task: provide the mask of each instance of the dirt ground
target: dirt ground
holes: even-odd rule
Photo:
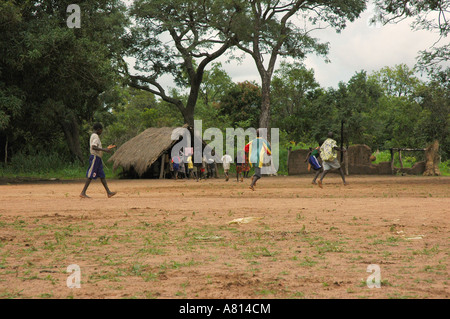
[[[225,182],[222,178],[197,182],[192,180],[109,180],[110,188],[119,193],[109,200],[99,180],[93,182],[88,191],[91,199],[79,198],[84,181],[62,181],[0,185],[0,298],[146,298],[171,299],[186,298],[233,299],[237,298],[278,299],[303,298],[450,298],[449,250],[450,177],[375,176],[348,176],[349,185],[344,187],[337,175],[328,175],[324,181],[323,190],[311,184],[312,177],[263,177],[258,183],[255,191],[248,190],[249,178],[238,184],[234,179]],[[367,279],[372,275],[379,279],[381,287],[368,288]],[[80,288],[68,288],[76,276],[81,279]],[[68,265],[78,265],[81,271],[73,273],[67,271]],[[370,268],[379,270],[372,274]]]

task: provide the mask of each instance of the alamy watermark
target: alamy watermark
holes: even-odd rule
[[[75,264],[72,264],[67,267],[67,272],[72,274],[67,278],[67,279],[66,283],[68,288],[72,289],[75,288],[81,288],[81,271],[80,266]]]
[[[217,163],[222,163],[222,159],[224,152],[235,159],[235,146],[237,150],[236,158],[238,163],[245,163],[245,154],[244,149],[247,143],[247,137],[250,142],[258,138],[256,128],[249,128],[245,130],[242,128],[226,128],[225,137],[221,130],[217,128],[208,128],[202,134],[202,120],[194,120],[193,137],[189,128],[177,128],[172,131],[171,140],[181,140],[173,146],[171,153],[172,158],[182,155],[191,155],[193,163],[199,164],[203,162],[203,158],[212,159]],[[262,156],[263,166],[261,169],[261,174],[275,174],[279,168],[279,128],[272,128],[270,131],[270,141],[268,141],[268,130],[265,128],[258,128],[259,136],[270,148],[270,156],[266,150]],[[204,141],[211,141],[203,148]],[[224,136],[225,138],[225,148],[224,145]]]
[[[81,28],[81,10],[79,5],[75,4],[70,4],[67,8],[66,13],[71,13],[67,19],[66,23],[68,28]]]
[[[367,287],[371,289],[376,288],[381,288],[381,271],[380,266],[375,264],[372,264],[368,266],[366,271],[370,273],[373,273],[366,279]]]

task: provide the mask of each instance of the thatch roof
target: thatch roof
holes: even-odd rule
[[[162,154],[173,146],[179,140],[172,140],[171,137],[174,130],[181,130],[182,128],[163,127],[161,128],[149,128],[120,146],[117,150],[111,157],[108,162],[114,161],[113,169],[116,170],[120,165],[124,170],[128,170],[132,167],[141,177],[146,171]],[[186,124],[183,128],[187,128]]]

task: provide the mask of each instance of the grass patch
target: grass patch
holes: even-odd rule
[[[89,157],[87,154],[85,162],[75,161],[69,160],[70,156],[56,152],[50,153],[47,151],[36,151],[32,150],[27,152],[20,152],[13,155],[10,162],[6,165],[3,163],[0,164],[0,178],[7,178],[12,179],[21,178],[44,179],[49,179],[54,178],[62,180],[84,178],[88,167],[88,161]],[[118,178],[120,174],[120,170],[113,172],[111,165],[104,165],[104,171],[107,178]],[[111,155],[106,153],[102,158],[105,164]]]

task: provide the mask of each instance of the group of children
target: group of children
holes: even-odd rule
[[[176,179],[183,178],[188,178],[186,179],[194,178],[198,180],[205,178],[211,178],[215,176],[215,163],[213,158],[208,158],[204,156],[201,163],[196,165],[193,163],[192,154],[185,155],[180,151],[179,156],[175,156],[171,158],[170,163],[170,172],[172,177]],[[196,166],[198,170],[194,171],[194,166]],[[206,172],[206,176],[204,175]]]
[[[250,170],[250,166],[248,160],[248,155],[246,152],[244,158],[243,156],[243,160],[244,161],[240,160],[240,156],[236,156],[234,160],[234,163],[236,163],[236,181],[239,182],[243,182],[244,177],[247,178]],[[230,177],[229,174],[231,163],[233,163],[233,160],[231,156],[227,153],[221,158],[225,176],[225,180],[228,181]]]
[[[181,177],[189,179],[193,177],[198,180],[216,177],[216,168],[214,158],[203,156],[201,164],[197,165],[197,171],[194,171],[194,166],[191,155],[183,156],[180,153],[180,156],[176,156],[171,159],[170,165],[173,178],[177,179]],[[246,153],[244,158],[244,162],[240,163],[237,156],[235,159],[237,182],[243,182],[243,178],[248,176],[250,170],[250,166],[248,160],[248,154]],[[230,177],[230,168],[233,161],[232,157],[227,152],[221,159],[224,171],[226,181],[229,181]]]
[[[305,162],[308,162],[308,172],[312,168],[316,173],[312,182],[322,188],[322,182],[327,173],[332,169],[338,169],[345,185],[347,185],[343,171],[337,158],[337,151],[345,152],[347,150],[338,148],[336,142],[333,138],[333,133],[329,132],[326,140],[314,149],[310,149]],[[264,161],[264,157],[271,154],[270,144],[261,135],[258,128],[256,138],[248,143],[244,149],[245,154],[242,161],[242,152],[235,158],[237,182],[243,182],[243,178],[248,176],[251,167],[254,167],[254,174],[249,188],[254,192],[257,181],[262,177],[262,169]],[[86,194],[87,189],[93,179],[100,178],[109,198],[117,193],[110,190],[107,184],[105,177],[102,158],[103,152],[111,153],[115,146],[110,144],[107,148],[103,148],[99,136],[103,133],[103,128],[100,123],[96,123],[93,127],[94,131],[90,139],[90,152],[89,167],[86,174],[86,180],[85,185],[80,195],[81,198],[90,198]],[[201,164],[194,164],[191,155],[184,155],[180,152],[179,156],[172,157],[170,163],[173,170],[175,179],[177,179],[180,173],[185,177],[190,178],[194,175],[197,181],[202,178],[206,168],[208,178],[215,176],[215,163],[212,157],[208,158],[204,157]],[[226,154],[220,159],[222,160],[226,181],[229,181],[229,174],[230,166],[233,161],[230,155]],[[197,166],[197,171],[194,173],[194,166]],[[319,156],[322,161],[322,166],[319,160]],[[320,180],[316,181],[321,173]]]

